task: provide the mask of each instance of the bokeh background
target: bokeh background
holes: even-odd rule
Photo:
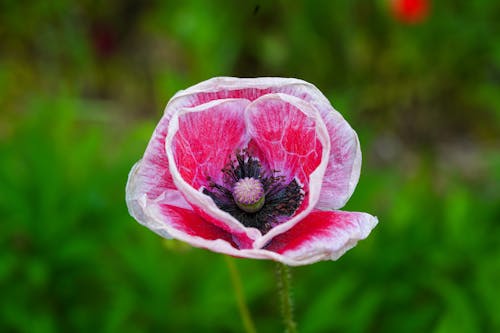
[[[295,312],[300,332],[500,332],[500,41],[500,6],[498,1],[416,1],[402,9],[393,1],[221,1],[51,1],[0,1],[0,332],[238,332],[243,330],[223,256],[162,239],[135,222],[127,213],[123,192],[129,170],[143,152],[166,103],[175,92],[214,76],[273,76],[298,77],[316,84],[360,135],[364,160],[361,179],[345,210],[366,211],[378,216],[380,223],[369,238],[336,262],[325,262],[293,269]],[[250,310],[259,332],[282,332],[273,262],[237,260]]]

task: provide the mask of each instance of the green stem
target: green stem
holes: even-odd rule
[[[281,307],[281,312],[285,326],[285,333],[297,333],[297,326],[293,318],[293,307],[291,293],[291,276],[289,267],[281,263],[277,263],[276,268],[278,283],[278,290],[280,299]]]
[[[232,257],[226,255],[225,258],[230,274],[231,280],[236,297],[238,307],[243,324],[246,333],[257,333],[249,311],[246,303],[244,295],[240,276],[234,260]]]

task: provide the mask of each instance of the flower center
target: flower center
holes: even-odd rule
[[[284,176],[279,176],[275,170],[271,171],[264,168],[258,159],[251,157],[247,150],[237,152],[235,157],[221,171],[224,175],[221,182],[217,183],[208,178],[208,186],[203,189],[203,193],[211,197],[216,205],[222,210],[227,212],[237,219],[246,227],[258,228],[264,235],[272,228],[294,214],[302,202],[305,194],[296,180],[286,181]]]
[[[264,204],[265,200],[265,195],[264,188],[261,182],[258,179],[246,177],[236,182],[233,189],[233,197],[237,206],[247,213],[254,213],[260,210]]]

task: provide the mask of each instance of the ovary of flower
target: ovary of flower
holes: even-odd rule
[[[233,188],[233,197],[238,207],[244,211],[248,213],[255,213],[260,210],[263,206],[265,202],[265,194],[264,187],[261,182],[257,179],[252,177],[245,177],[236,182]]]

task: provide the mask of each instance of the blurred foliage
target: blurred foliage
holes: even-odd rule
[[[428,19],[412,26],[392,18],[388,1],[182,1],[82,1],[77,4],[69,1],[0,1],[0,247],[0,332],[236,332],[242,329],[222,256],[161,239],[129,218],[124,201],[124,188],[128,171],[143,152],[165,104],[176,91],[213,76],[293,76],[315,83],[358,131],[365,156],[361,181],[346,209],[374,213],[381,221],[370,237],[339,260],[293,269],[296,314],[300,332],[500,332],[500,193],[500,145],[498,139],[500,119],[500,23],[500,5],[493,1],[433,1]],[[249,304],[259,332],[281,331],[272,262],[237,260]]]

